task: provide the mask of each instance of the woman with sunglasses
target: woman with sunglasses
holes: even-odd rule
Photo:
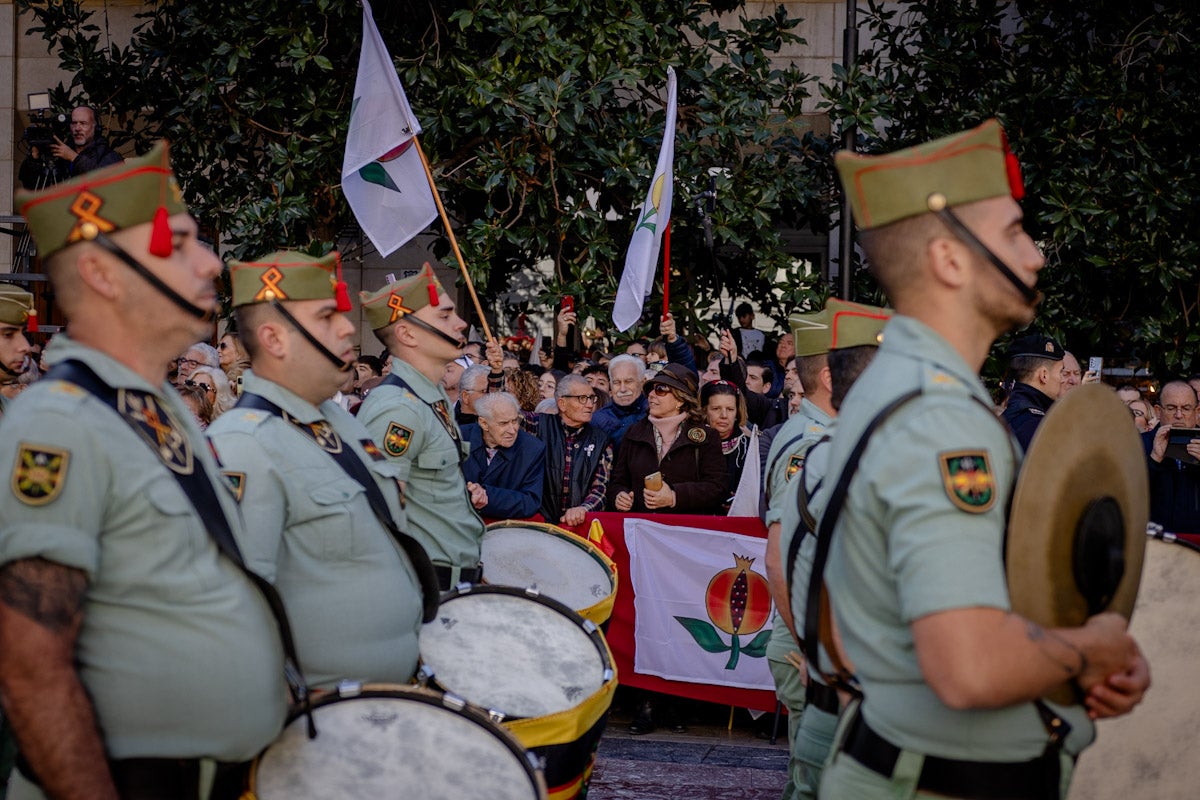
[[[741,479],[749,448],[753,426],[747,427],[746,403],[739,388],[729,381],[717,380],[706,384],[701,388],[700,399],[709,425],[718,435],[725,460],[729,482],[723,509],[727,511]]]
[[[728,489],[727,469],[717,433],[705,423],[697,396],[698,380],[696,373],[679,364],[669,364],[645,383],[649,416],[633,425],[625,435],[615,460],[613,475],[608,488],[609,505],[616,510],[639,513],[719,513]]]

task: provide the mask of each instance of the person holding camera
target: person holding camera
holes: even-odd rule
[[[31,143],[30,152],[20,167],[19,178],[24,188],[32,190],[75,177],[100,168],[123,162],[123,157],[109,147],[105,139],[99,135],[96,111],[88,105],[79,105],[72,109],[69,132],[70,145],[56,135],[52,135],[53,143],[44,148],[49,152],[43,152],[42,146]]]

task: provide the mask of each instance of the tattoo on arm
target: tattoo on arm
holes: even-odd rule
[[[30,558],[11,562],[0,568],[0,602],[55,633],[64,633],[79,623],[87,582],[86,574],[78,569],[64,566],[41,558]]]
[[[1048,659],[1061,668],[1070,677],[1081,675],[1087,669],[1087,660],[1082,651],[1069,641],[1029,620],[1024,620],[1026,627],[1027,636],[1032,643],[1043,645],[1051,641],[1055,642],[1078,655],[1079,661],[1077,666],[1066,663],[1051,652],[1044,646],[1039,646],[1039,651]]]

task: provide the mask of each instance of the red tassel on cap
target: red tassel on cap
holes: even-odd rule
[[[336,310],[342,313],[346,313],[352,311],[352,306],[348,291],[348,287],[343,278],[342,269],[342,261],[339,253],[335,252],[335,257],[337,276],[337,281],[335,285],[335,290]]]
[[[32,309],[27,313],[26,326],[27,332],[34,333],[38,332],[39,328],[37,313],[36,309]]]
[[[148,250],[151,255],[162,258],[170,257],[172,250],[172,234],[168,220],[168,214],[165,206],[160,206],[155,213],[153,221],[151,237]]]
[[[1018,201],[1022,200],[1025,193],[1020,164],[1015,155],[1009,147],[1007,136],[1001,130],[1001,139],[1004,152],[1007,177],[1012,197]]]
[[[427,283],[427,287],[430,305],[435,307],[439,305],[438,291],[436,286],[431,282]]]

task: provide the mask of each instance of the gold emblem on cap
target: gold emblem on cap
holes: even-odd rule
[[[936,213],[945,209],[948,203],[945,195],[939,192],[936,192],[929,195],[926,202],[927,208],[932,212]]]
[[[264,301],[269,302],[278,299],[286,299],[286,295],[278,285],[284,275],[277,267],[272,266],[259,277],[264,287],[255,295],[254,300],[258,302]]]
[[[90,191],[85,190],[73,201],[68,210],[79,219],[67,237],[68,243],[74,243],[84,239],[90,241],[95,239],[100,232],[110,232],[116,229],[115,225],[97,214],[104,204],[104,200]]]

